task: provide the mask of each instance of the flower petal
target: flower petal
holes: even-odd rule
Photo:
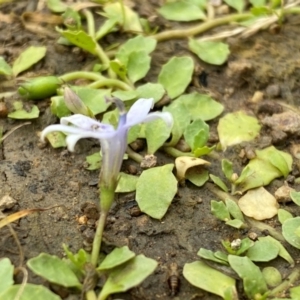
[[[163,119],[167,125],[171,128],[173,125],[173,118],[171,113],[167,112],[154,112],[149,114],[144,118],[143,122],[145,123],[150,122],[159,118]]]
[[[45,142],[45,138],[49,133],[53,132],[60,131],[64,133],[74,135],[74,134],[80,136],[80,138],[94,138],[99,140],[102,139],[110,138],[117,134],[115,130],[111,131],[112,130],[98,132],[100,131],[98,131],[86,130],[72,126],[65,125],[61,125],[57,124],[58,125],[51,125],[47,127],[42,131],[41,136],[41,140]]]
[[[148,114],[154,103],[154,99],[152,98],[149,99],[141,98],[134,103],[128,112],[127,115],[126,127],[130,127],[137,124],[138,124],[145,121],[144,120]]]
[[[70,123],[75,126],[82,129],[94,131],[100,131],[104,130],[109,131],[109,130],[114,131],[114,127],[111,125],[107,124],[103,124],[89,117],[80,114],[76,114],[71,116],[61,118],[60,122],[62,125],[66,125]]]

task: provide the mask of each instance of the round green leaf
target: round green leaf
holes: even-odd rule
[[[255,243],[247,252],[247,257],[253,261],[260,262],[266,262],[276,258],[279,253],[279,249],[275,243],[274,243],[266,237],[260,237]]]
[[[23,291],[20,297],[16,298],[20,290],[23,286],[20,284],[11,286],[11,287],[2,294],[0,296],[0,300],[16,300],[14,299],[25,300],[39,299],[48,300],[60,300],[61,298],[53,293],[48,289],[45,287],[41,285],[36,285],[27,283],[24,287]]]
[[[282,233],[287,242],[298,249],[300,249],[300,238],[296,233],[297,228],[300,226],[300,217],[294,217],[296,218],[289,219],[284,222],[282,226]]]
[[[14,282],[13,279],[14,266],[13,266],[8,258],[4,258],[0,260],[0,294],[2,293],[7,289],[12,286]]]
[[[175,177],[172,172],[174,165],[172,164],[168,164],[161,167],[157,167],[143,171],[141,175],[138,180],[136,190],[136,200],[142,212],[144,212],[153,218],[158,219],[163,218],[177,191],[177,181]]]
[[[155,260],[148,258],[141,254],[128,261],[128,262],[120,266],[115,268],[110,272],[106,282],[101,291],[98,299],[105,299],[111,294],[122,292],[126,291],[133,287],[138,285],[145,279],[154,271],[157,266],[157,262]]]
[[[127,69],[128,76],[130,80],[134,83],[139,80],[143,78],[148,72],[150,68],[150,64],[151,60],[150,56],[148,55],[146,51],[134,51],[128,56]]]
[[[35,46],[31,46],[21,53],[19,57],[15,60],[13,64],[12,69],[14,76],[16,76],[23,71],[26,70],[33,65],[43,58],[45,56],[47,49],[45,46],[38,46],[40,47]]]
[[[185,90],[191,81],[192,76],[194,69],[194,63],[192,58],[187,56],[183,57],[172,57],[162,68],[160,73],[158,77],[158,82],[163,85],[163,86],[167,92],[169,97],[173,99],[182,94]]]
[[[182,95],[171,104],[173,106],[176,102],[180,102],[184,104],[186,108],[187,108],[192,120],[201,119],[204,121],[212,120],[222,113],[224,109],[223,105],[211,98],[210,96],[194,92],[194,93]]]
[[[280,223],[282,224],[287,220],[293,218],[293,215],[291,213],[286,210],[282,209],[278,209],[278,218]]]
[[[137,93],[139,98],[153,98],[155,103],[162,99],[165,93],[165,91],[162,85],[158,83],[148,83],[138,87],[136,90]]]
[[[265,267],[262,271],[263,276],[268,286],[273,287],[278,286],[282,281],[282,277],[280,273],[276,268],[272,267]]]
[[[179,1],[181,0],[174,2],[168,2],[163,5],[158,11],[165,19],[176,21],[187,21],[200,20],[204,20],[206,17],[203,11],[200,6],[194,4],[194,3],[187,1]]]
[[[121,172],[120,171],[120,175],[117,187],[115,192],[119,193],[123,193],[132,192],[136,190],[136,186],[138,179],[138,177],[133,175],[128,174]]]
[[[31,259],[27,263],[28,267],[36,274],[40,276],[53,283],[66,287],[82,287],[76,276],[67,263],[62,260],[56,256],[52,256],[45,253],[41,253],[40,255]]]
[[[253,117],[248,115],[241,111],[236,112],[227,114],[226,116],[220,119],[218,126],[218,132],[220,140],[221,145],[224,150],[229,146],[241,143],[240,142],[253,140],[259,133],[261,127],[259,124],[257,119]]]
[[[197,287],[214,294],[218,295],[224,299],[225,295],[225,292],[228,288],[235,292],[235,280],[232,278],[210,267],[204,263],[200,261],[195,261],[197,262],[188,263],[184,265],[183,271],[183,275],[188,282]]]
[[[135,253],[129,250],[128,246],[126,246],[119,248],[115,248],[112,252],[108,254],[97,269],[97,270],[101,271],[102,270],[106,270],[114,268],[128,261],[134,257],[135,255]]]
[[[221,42],[209,41],[198,41],[194,39],[190,38],[189,41],[189,46],[190,50],[194,53],[202,60],[207,63],[215,65],[221,65],[226,62],[230,53],[229,46],[226,44]]]

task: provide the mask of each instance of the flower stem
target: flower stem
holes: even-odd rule
[[[178,158],[176,157],[184,156],[195,157],[195,155],[193,153],[189,152],[183,152],[179,150],[172,147],[163,147],[163,149],[165,152],[173,157]]]
[[[89,85],[90,88],[100,88],[104,86],[111,87],[115,87],[123,90],[130,91],[133,89],[127,84],[117,79],[111,79],[103,78],[94,82]]]
[[[91,258],[91,263],[96,267],[97,267],[99,254],[100,253],[102,238],[103,233],[108,213],[109,212],[101,211],[95,235],[93,242]]]
[[[88,34],[93,38],[95,38],[95,23],[93,15],[89,10],[85,9],[82,10],[82,11],[86,19],[87,23]]]
[[[102,78],[106,78],[99,74],[94,72],[81,71],[77,71],[73,72],[67,73],[58,78],[64,82],[72,81],[78,79],[85,79],[94,81],[98,81],[104,79]]]
[[[180,29],[170,30],[159,33],[152,36],[154,38],[159,42],[172,39],[182,39],[184,38],[193,36],[198,35],[208,30],[221,25],[224,25],[231,22],[244,20],[254,16],[250,13],[242,13],[240,14],[234,14],[228,15],[201,23],[202,24],[186,29]]]

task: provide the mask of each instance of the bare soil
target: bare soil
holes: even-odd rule
[[[40,117],[15,131],[0,145],[0,199],[7,194],[18,202],[10,209],[5,210],[5,215],[28,208],[45,208],[54,206],[58,207],[23,218],[13,226],[21,243],[26,260],[43,252],[63,256],[62,243],[67,244],[74,253],[83,246],[88,249],[92,239],[98,212],[98,191],[94,183],[98,177],[98,171],[88,171],[84,168],[85,156],[98,150],[99,146],[95,141],[85,140],[80,141],[74,154],[62,149],[53,149],[49,146],[40,147],[38,133],[48,125],[57,122],[49,110],[49,98],[36,103],[41,111]],[[180,274],[185,263],[198,260],[197,252],[202,247],[215,251],[222,250],[221,240],[243,238],[253,229],[235,230],[213,217],[210,211],[210,201],[217,198],[205,186],[200,189],[187,183],[186,187],[180,187],[178,193],[164,218],[158,221],[136,211],[135,194],[118,195],[114,206],[111,211],[105,231],[105,239],[103,251],[107,253],[116,246],[128,245],[135,253],[142,253],[158,261],[159,265],[154,274],[148,277],[140,286],[120,295],[114,295],[110,299],[220,299],[192,286]],[[300,103],[300,28],[296,17],[288,17],[278,32],[266,30],[246,39],[229,38],[231,54],[228,62],[222,66],[211,66],[201,62],[193,55],[197,66],[194,79],[187,90],[209,93],[226,107],[223,115],[229,112],[243,109],[261,119],[284,109],[282,103],[298,107]],[[19,1],[14,4],[4,5],[0,8],[2,14],[16,13],[14,23],[0,22],[0,54],[10,63],[21,51],[30,45],[47,45],[47,57],[31,69],[32,74],[62,74],[69,71],[83,69],[91,60],[90,56],[82,52],[78,55],[77,49],[56,45],[56,34],[52,25],[38,24],[52,32],[53,36],[26,29],[18,16],[29,9],[32,1]],[[236,171],[240,171],[248,160],[238,155],[246,147],[261,148],[273,144],[280,149],[289,152],[291,145],[299,143],[299,135],[281,136],[265,127],[256,143],[233,147],[219,154],[233,161]],[[189,55],[186,40],[172,40],[159,43],[152,60],[153,67],[144,81],[154,81],[161,67],[171,56]],[[19,253],[15,241],[8,228],[2,228],[0,238],[0,257],[9,257],[16,266],[19,262]],[[171,262],[178,264],[180,284],[177,295],[172,298],[168,284],[169,268]],[[155,8],[158,2],[145,1],[135,8],[146,17],[156,15]],[[5,133],[23,122],[0,117],[0,123]],[[294,158],[293,170],[288,179],[291,186],[296,189],[300,188],[294,181],[299,175],[299,162]],[[273,262],[281,270],[283,275],[288,275],[291,271],[285,261],[279,259]],[[211,173],[221,176],[220,161],[208,158],[213,163],[209,168]],[[107,45],[116,41],[124,40],[124,34],[114,34],[105,39]],[[211,143],[217,142],[216,124],[218,120],[211,121]],[[264,91],[264,100],[256,103],[250,100],[256,91]],[[283,180],[275,180],[267,189],[272,192],[283,184]],[[163,153],[158,153],[158,166],[171,160]],[[155,22],[162,30],[171,25],[158,17]],[[4,92],[12,88],[4,79],[0,84],[0,92]],[[45,284],[42,279],[30,273],[29,282]],[[16,97],[2,99],[9,110]],[[124,172],[134,164],[141,173],[140,167],[131,161],[123,164]],[[266,222],[271,226],[280,228],[276,218]],[[66,293],[66,299],[80,299],[80,295]],[[299,253],[286,245],[297,261]],[[79,224],[82,216],[87,216],[87,224]],[[203,73],[207,74],[207,85],[203,87]],[[292,204],[287,204],[285,208],[292,211],[296,209]],[[268,233],[255,231],[260,236]]]

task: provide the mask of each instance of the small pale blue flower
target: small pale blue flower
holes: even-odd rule
[[[44,142],[46,136],[51,132],[61,131],[67,135],[66,142],[69,150],[74,151],[75,145],[79,139],[86,138],[94,138],[100,140],[102,155],[101,180],[105,185],[116,184],[125,151],[127,147],[127,134],[130,127],[143,122],[149,122],[158,118],[162,118],[170,128],[174,122],[171,114],[167,112],[158,112],[148,113],[153,106],[153,99],[145,99],[141,98],[135,102],[127,113],[126,113],[123,102],[117,99],[113,100],[120,111],[119,123],[116,130],[112,125],[101,123],[84,115],[76,114],[69,117],[63,117],[60,121],[61,124],[51,125],[45,128],[41,134],[41,138]]]

